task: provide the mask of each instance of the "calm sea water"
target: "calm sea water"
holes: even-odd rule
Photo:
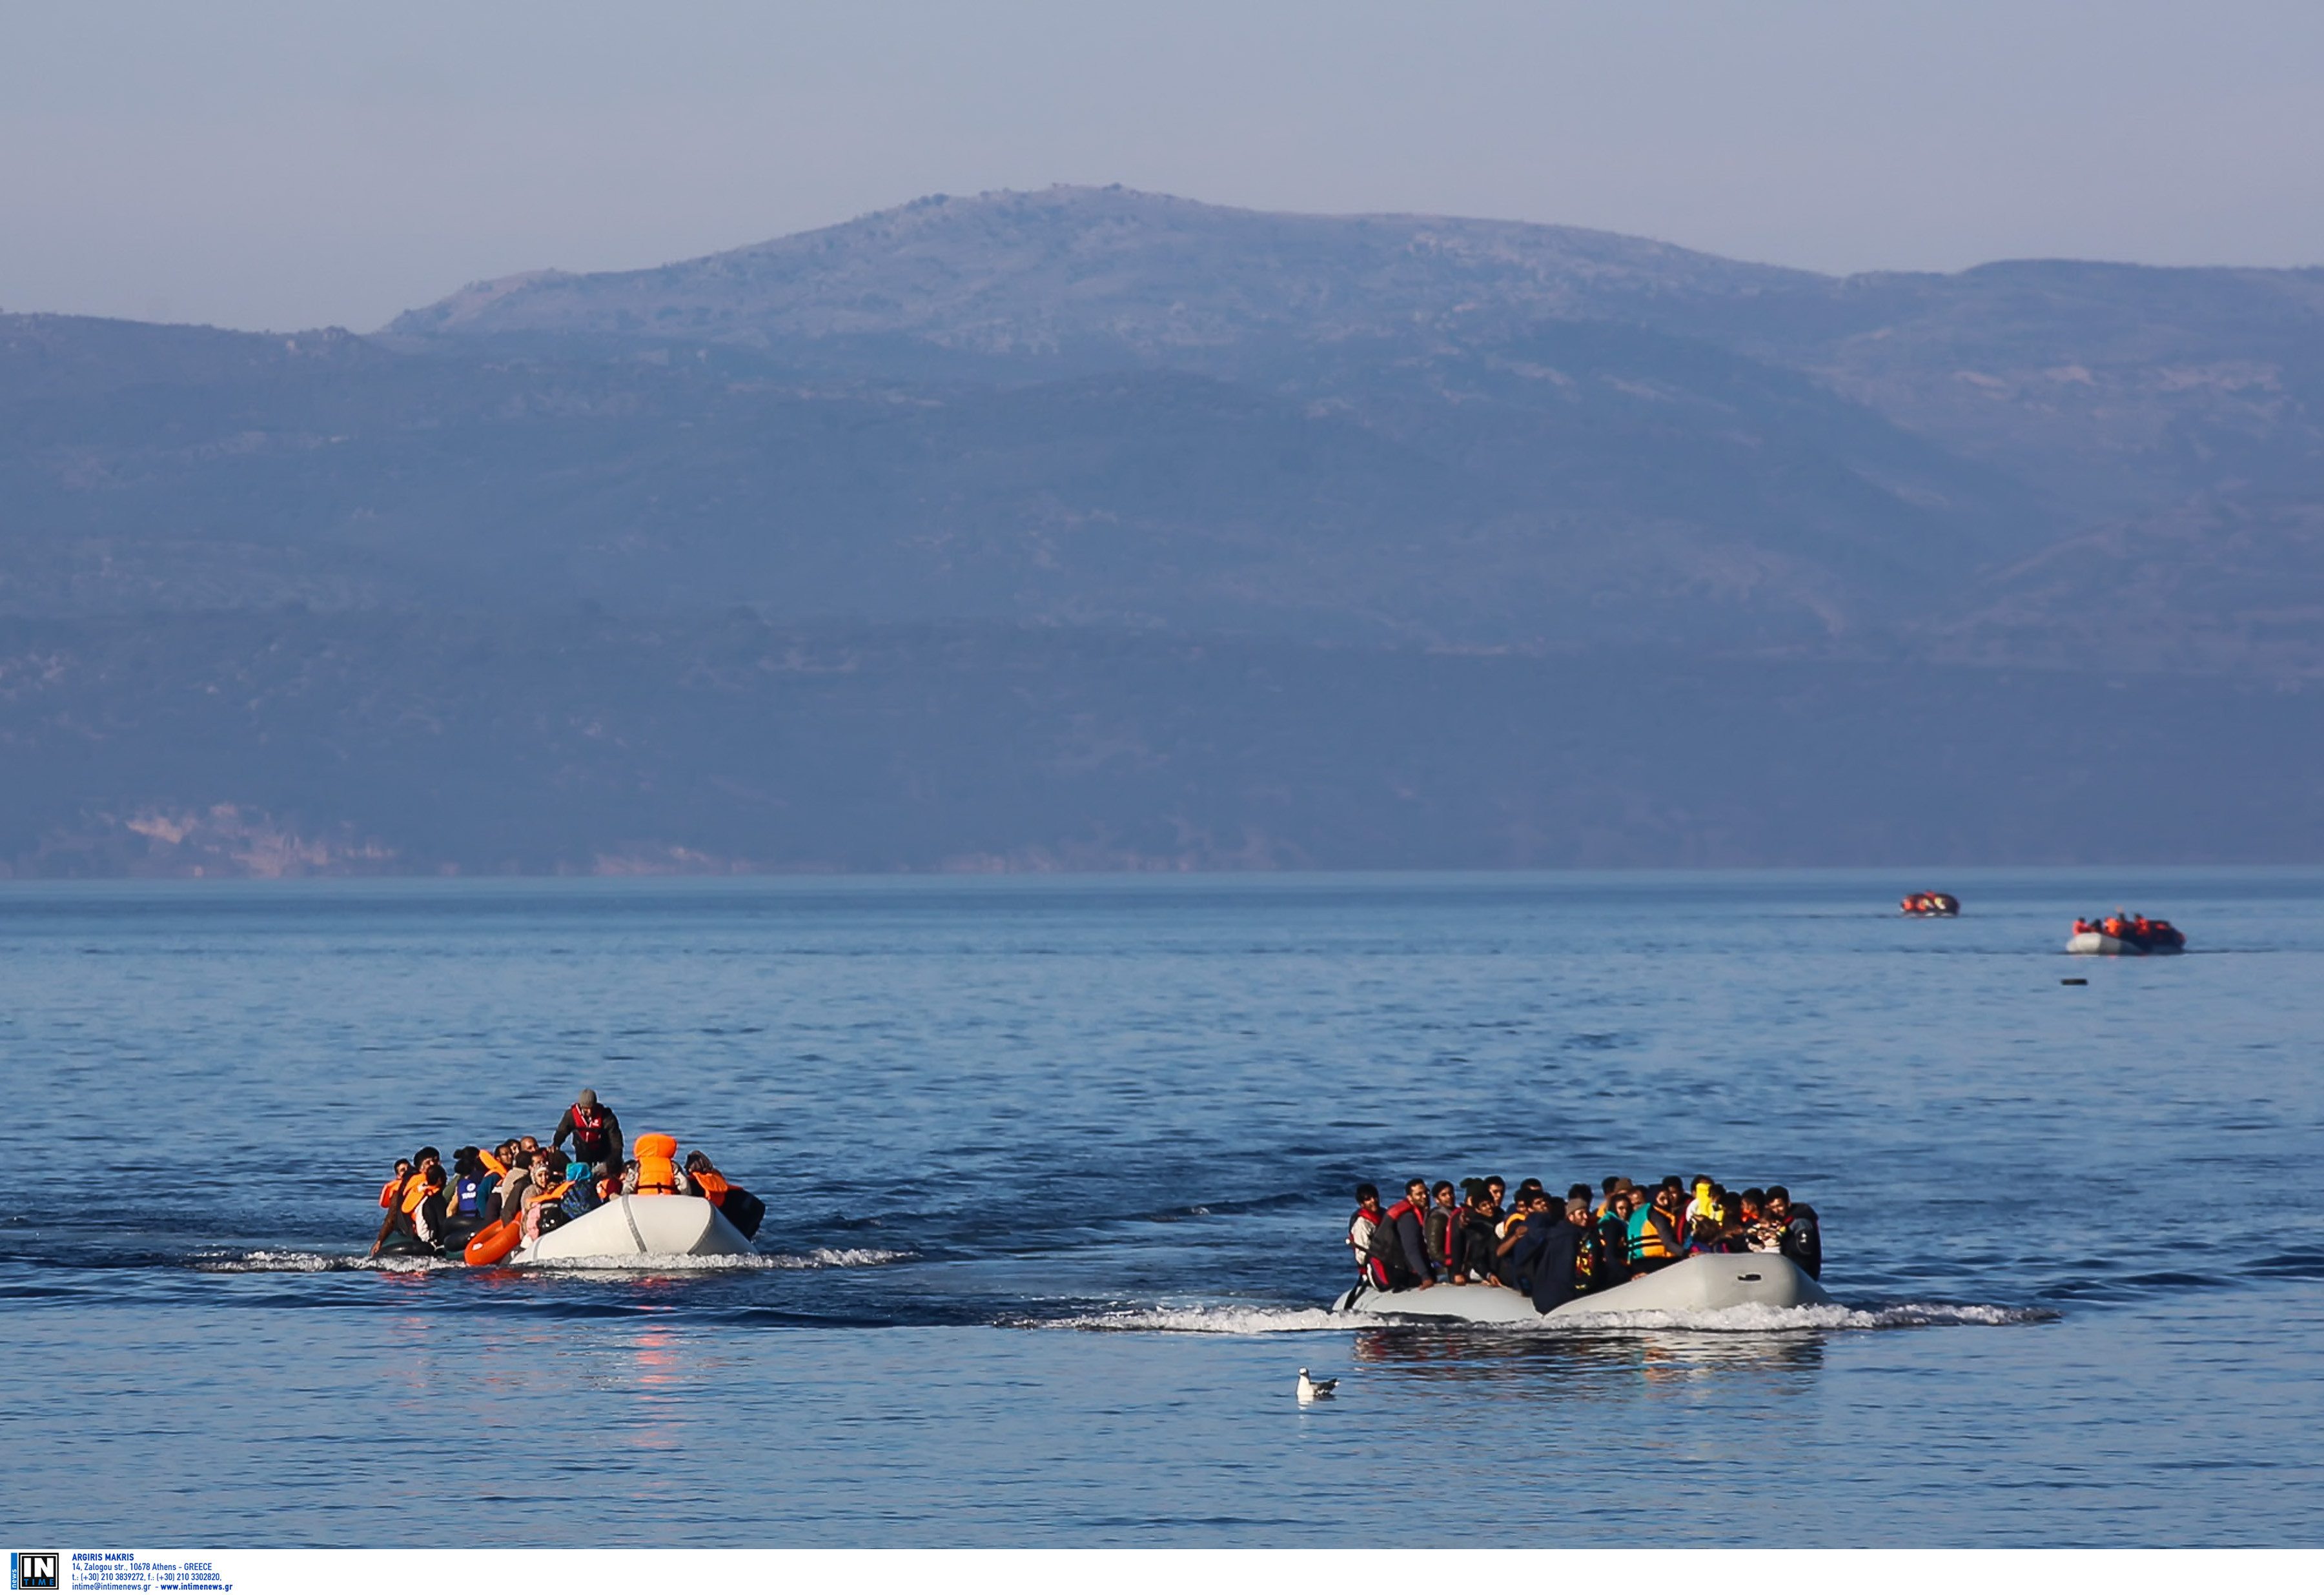
[[[0,1415],[17,1456],[0,1497],[16,1537],[88,1544],[2303,1543],[2324,1541],[2324,874],[1960,872],[1941,880],[1866,875],[11,886],[0,890],[0,1052],[10,1132],[0,1177]],[[1708,1320],[1618,1333],[1342,1326],[1319,1312],[1349,1276],[1340,1233],[1359,1179],[1694,1174],[1788,1185],[1824,1217],[1828,1286],[1847,1306],[1747,1327]],[[584,1084],[639,1130],[669,1129],[771,1202],[758,1268],[645,1279],[362,1265],[379,1183],[399,1153],[547,1130]],[[2058,951],[2072,915],[2124,903],[2174,918],[2198,951],[2177,960],[2068,960]],[[1958,922],[1901,922],[1895,896],[1928,884],[1966,899]],[[1339,1402],[1303,1411],[1290,1395],[1300,1365],[1343,1378]]]

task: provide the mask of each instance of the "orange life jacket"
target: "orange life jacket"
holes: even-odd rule
[[[383,1209],[394,1210],[398,1204],[398,1197],[410,1176],[394,1176],[382,1185],[378,1205]]]
[[[401,1203],[401,1211],[407,1214],[416,1213],[428,1197],[443,1188],[443,1182],[439,1175],[431,1182],[428,1176],[416,1173],[406,1183]]]
[[[730,1184],[715,1170],[704,1170],[688,1176],[696,1190],[714,1205],[722,1207]]]
[[[674,1137],[662,1134],[650,1134],[638,1137],[635,1147],[639,1166],[636,1195],[676,1194],[678,1188],[678,1176],[674,1158],[678,1147]]]
[[[1672,1258],[1678,1254],[1672,1245],[1670,1231],[1673,1222],[1668,1213],[1659,1207],[1651,1204],[1631,1218],[1633,1225],[1628,1238],[1630,1260],[1635,1261]]]

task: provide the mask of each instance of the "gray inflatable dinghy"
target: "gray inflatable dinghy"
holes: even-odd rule
[[[1514,1290],[1489,1285],[1441,1285],[1426,1289],[1383,1291],[1360,1284],[1333,1302],[1333,1313],[1379,1317],[1446,1319],[1484,1323],[1539,1323],[1571,1317],[1711,1311],[1748,1305],[1787,1307],[1826,1305],[1832,1300],[1813,1277],[1777,1253],[1700,1254],[1601,1293],[1590,1294],[1543,1314],[1535,1310],[1529,1298]]]

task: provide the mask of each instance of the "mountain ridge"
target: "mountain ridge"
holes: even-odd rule
[[[1591,233],[1444,218],[1289,218],[1109,189],[937,201],[644,273],[526,273],[408,314],[387,335],[264,334],[0,315],[0,739],[14,776],[0,806],[0,866],[17,874],[701,870],[1389,867],[2323,858],[2324,740],[2324,274],[2006,262],[1961,273],[1822,278]]]
[[[1247,210],[1122,189],[1062,186],[1032,193],[999,190],[967,198],[934,195],[833,226],[640,271],[591,273],[537,271],[481,282],[397,318],[382,331],[389,338],[541,331],[611,334],[667,329],[679,336],[753,338],[924,330],[950,318],[948,336],[989,352],[1055,347],[1060,337],[1113,335],[1138,347],[1203,346],[1233,328],[1278,325],[1296,309],[1305,319],[1353,313],[1342,333],[1379,327],[1397,290],[1415,297],[1399,309],[1420,318],[1462,308],[1462,286],[1495,294],[1494,303],[1572,306],[1585,291],[1652,281],[1658,292],[1740,281],[1773,283],[1807,277],[1616,234],[1533,224],[1420,216],[1318,217]],[[1246,274],[1255,265],[1277,280],[1275,297],[1246,282],[1224,303],[1190,309],[1188,289],[1218,282],[1221,252],[1231,250]],[[1159,299],[1141,314],[1088,317],[1093,303]],[[1044,301],[1048,313],[999,312],[1006,293]],[[643,315],[622,300],[659,300]],[[874,288],[862,281],[876,267],[888,272]]]

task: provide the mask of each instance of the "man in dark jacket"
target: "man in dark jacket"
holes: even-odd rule
[[[592,1166],[600,1176],[619,1167],[622,1162],[623,1137],[617,1119],[611,1110],[601,1106],[594,1089],[584,1089],[560,1119],[550,1143],[551,1148],[560,1148],[568,1136],[573,1137],[575,1159]]]
[[[1404,1199],[1383,1212],[1372,1240],[1373,1255],[1386,1263],[1393,1289],[1428,1288],[1435,1283],[1435,1272],[1428,1257],[1425,1243],[1425,1219],[1428,1203],[1427,1182],[1417,1178],[1408,1181]]]
[[[1456,1242],[1460,1260],[1457,1271],[1474,1283],[1499,1283],[1498,1246],[1502,1218],[1491,1192],[1491,1181],[1472,1181],[1469,1183],[1468,1199],[1460,1214],[1460,1229]]]
[[[1431,1190],[1432,1203],[1425,1216],[1425,1240],[1426,1254],[1432,1265],[1455,1282],[1459,1282],[1460,1208],[1450,1181],[1439,1181]]]
[[[1593,1289],[1605,1290],[1627,1282],[1632,1275],[1628,1261],[1627,1194],[1631,1182],[1609,1176],[1603,1185],[1603,1199],[1593,1222],[1598,1234],[1600,1270],[1593,1281]]]
[[[1792,1205],[1785,1187],[1771,1186],[1766,1192],[1766,1214],[1779,1228],[1777,1250],[1813,1278],[1820,1278],[1821,1263],[1820,1227],[1813,1209],[1804,1204]]]
[[[1590,1217],[1587,1201],[1568,1203],[1562,1211],[1547,1197],[1536,1198],[1536,1209],[1515,1256],[1529,1282],[1531,1301],[1537,1311],[1546,1313],[1580,1295],[1578,1257],[1590,1234]]]

